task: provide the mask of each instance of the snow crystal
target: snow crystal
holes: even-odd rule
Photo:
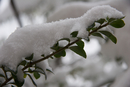
[[[121,12],[117,11],[116,9],[111,7],[107,5],[102,5],[104,6],[98,6],[91,9],[86,13],[82,16],[78,18],[74,18],[68,19],[63,20],[50,23],[47,23],[39,25],[30,25],[20,28],[18,28],[15,32],[11,34],[7,40],[5,41],[3,45],[0,49],[0,65],[5,65],[15,70],[16,67],[23,57],[25,57],[30,56],[33,52],[34,54],[34,60],[36,60],[40,59],[42,54],[47,55],[51,53],[53,51],[49,48],[58,40],[62,38],[68,38],[72,39],[70,35],[73,31],[79,31],[78,36],[84,38],[88,36],[88,31],[87,33],[86,28],[90,25],[95,21],[101,18],[105,18],[107,17],[112,18],[120,18],[124,16]],[[43,69],[49,68],[50,69],[49,65],[47,61],[44,61],[39,64],[44,66]]]

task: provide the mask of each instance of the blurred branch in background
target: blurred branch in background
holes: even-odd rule
[[[14,12],[14,16],[15,15],[20,27],[22,27],[22,22],[21,22],[19,13],[15,4],[14,0],[10,0],[12,1],[10,3]]]

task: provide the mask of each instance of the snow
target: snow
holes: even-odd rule
[[[124,10],[124,5],[127,6],[126,2],[127,4],[126,0],[106,0],[108,1],[101,0],[103,1],[91,2],[74,2],[68,3],[64,5],[63,5],[56,9],[53,13],[48,16],[47,22],[56,21],[61,19],[70,18],[76,18],[81,16],[85,13],[90,9],[93,7],[100,5],[109,5],[115,8],[124,13],[126,10],[125,8]]]
[[[15,32],[10,35],[8,39],[4,42],[2,47],[0,49],[0,65],[5,65],[14,70],[15,70],[17,66],[20,62],[23,57],[25,57],[30,56],[33,52],[34,54],[34,60],[36,60],[40,59],[42,54],[46,55],[45,56],[50,54],[50,53],[54,51],[49,48],[58,40],[62,38],[69,38],[72,40],[73,40],[71,36],[69,35],[74,31],[79,31],[78,36],[79,37],[86,38],[88,35],[88,31],[87,33],[86,28],[92,24],[95,21],[101,18],[107,18],[105,17],[114,18],[120,18],[124,16],[122,13],[114,8],[113,8],[108,5],[104,5],[100,6],[97,6],[91,9],[86,13],[82,16],[78,18],[72,18],[58,21],[49,23],[42,24],[36,25],[28,25],[24,27],[20,28],[17,28]],[[51,69],[47,61],[44,61],[39,63],[39,65],[43,66],[44,71],[47,67],[47,69]]]

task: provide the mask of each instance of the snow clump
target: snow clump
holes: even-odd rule
[[[54,51],[49,48],[52,47],[56,42],[56,41],[62,38],[70,38],[71,40],[75,40],[69,35],[74,31],[78,31],[78,37],[80,37],[84,38],[88,37],[88,33],[86,30],[87,27],[91,25],[94,21],[96,21],[101,18],[107,18],[105,17],[114,18],[120,18],[125,16],[119,11],[114,8],[113,8],[108,5],[101,5],[103,6],[98,6],[94,7],[87,12],[82,16],[77,18],[72,18],[58,21],[54,22],[41,24],[37,25],[29,25],[21,28],[17,28],[17,30],[9,36],[9,38],[5,41],[3,45],[0,49],[0,66],[3,65],[5,65],[14,70],[15,70],[17,66],[21,61],[23,57],[25,57],[30,56],[33,52],[34,54],[34,60],[36,60],[40,59],[42,54],[46,55],[44,56],[48,55]],[[46,60],[39,63],[38,64],[43,67],[44,71],[46,69],[51,69],[49,66],[48,61]]]

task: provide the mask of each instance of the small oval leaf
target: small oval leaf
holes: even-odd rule
[[[52,70],[48,69],[45,70],[48,71],[54,74]]]
[[[82,48],[78,46],[73,46],[69,48],[71,50],[81,56],[85,58],[87,57],[86,54],[86,53],[83,48]]]
[[[25,66],[27,63],[24,59],[19,65],[21,65]]]
[[[57,50],[59,47],[59,43],[58,42],[56,43],[51,47],[50,48],[54,50]]]
[[[110,23],[110,25],[116,28],[122,28],[125,24],[123,20],[119,19],[116,20]]]
[[[72,37],[77,37],[78,33],[78,31],[75,31],[70,34]]]
[[[37,85],[33,79],[30,74],[27,74],[31,80],[33,84],[37,87]]]
[[[115,18],[112,18],[108,19],[108,21],[109,23],[117,19]]]
[[[34,56],[33,52],[32,54],[24,59],[28,60],[32,60],[33,58],[33,54]]]
[[[104,37],[99,33],[92,33],[93,36],[96,36],[102,38]]]
[[[103,24],[105,21],[105,19],[101,19],[103,18],[99,19],[98,21],[95,21],[101,24]]]
[[[107,31],[98,31],[108,37],[110,40],[116,44],[117,42],[117,40],[115,36],[114,35]]]
[[[53,56],[57,58],[58,58],[66,56],[66,53],[64,49],[63,51],[59,52],[58,53]]]
[[[87,31],[90,31],[95,25],[95,21],[92,25],[88,26]]]
[[[81,40],[76,43],[79,47],[84,48],[84,42]]]
[[[34,72],[33,74],[36,79],[39,79],[40,78],[40,74],[38,72]]]

